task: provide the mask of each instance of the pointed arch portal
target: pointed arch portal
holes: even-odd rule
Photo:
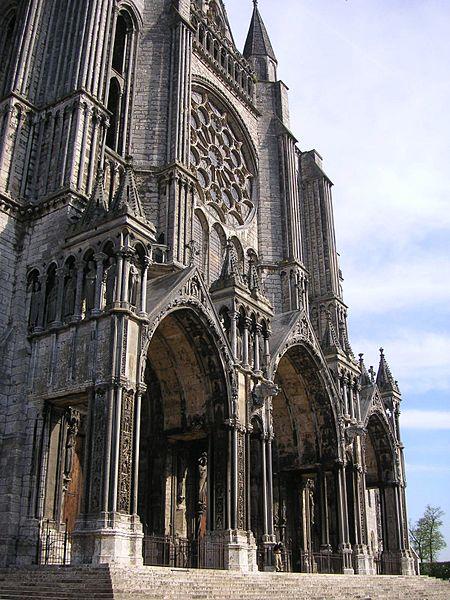
[[[274,379],[280,390],[279,394],[273,397],[273,451],[272,455],[274,532],[276,538],[284,543],[287,549],[288,568],[297,571],[316,570],[314,554],[324,551],[337,551],[339,543],[338,533],[339,508],[336,500],[338,483],[335,469],[338,449],[337,426],[334,410],[315,358],[307,347],[299,344],[291,347],[282,357],[278,365]]]
[[[183,540],[188,544],[197,542],[214,530],[223,530],[226,525],[227,454],[228,434],[225,428],[225,420],[228,416],[228,398],[226,378],[218,349],[210,333],[194,310],[184,308],[173,312],[164,318],[153,335],[148,351],[145,378],[147,389],[142,402],[139,464],[138,512],[144,527],[145,534],[153,539]],[[144,557],[145,562],[164,563],[161,557],[154,555],[158,550],[153,543]]]

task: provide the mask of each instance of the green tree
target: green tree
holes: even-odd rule
[[[420,557],[421,561],[433,563],[436,559],[440,551],[446,547],[446,543],[440,529],[443,524],[442,518],[445,512],[439,507],[433,507],[428,504],[423,515],[414,525],[410,527],[410,537],[412,545]]]

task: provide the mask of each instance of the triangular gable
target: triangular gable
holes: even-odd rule
[[[201,306],[204,312],[212,321],[231,357],[231,347],[229,341],[224,332],[218,315],[210,297],[209,293],[202,276],[197,267],[193,266],[177,272],[149,281],[147,288],[147,305],[146,310],[151,324],[151,334],[155,331],[160,322],[171,309],[178,307]]]
[[[326,361],[319,343],[316,336],[308,315],[305,310],[280,314],[275,316],[272,322],[272,335],[270,339],[270,348],[272,359],[272,366],[275,367],[279,356],[283,355],[289,347],[300,343],[304,343],[309,346],[326,366]]]

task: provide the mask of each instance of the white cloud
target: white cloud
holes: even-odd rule
[[[411,409],[413,410],[404,410],[401,414],[401,425],[402,429],[442,430],[450,430],[450,411],[437,411],[417,410]],[[450,468],[446,466],[446,470],[450,470]]]
[[[350,314],[363,313],[367,315],[384,313],[393,310],[398,311],[414,308],[430,307],[438,305],[442,308],[450,304],[450,256],[436,256],[429,252],[414,256],[412,251],[409,256],[399,257],[393,253],[391,259],[379,265],[366,265],[352,262],[344,271],[344,297],[350,308]]]

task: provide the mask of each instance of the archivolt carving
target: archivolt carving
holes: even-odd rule
[[[237,375],[235,370],[234,363],[228,341],[224,336],[221,328],[217,325],[218,318],[208,304],[207,293],[199,276],[195,275],[180,288],[179,295],[165,306],[150,323],[144,324],[141,328],[140,373],[140,381],[144,382],[144,374],[149,345],[155,332],[165,317],[171,313],[184,308],[191,309],[199,315],[207,331],[212,335],[223,364],[226,375],[228,391],[230,415],[234,415],[237,409],[238,387]]]

